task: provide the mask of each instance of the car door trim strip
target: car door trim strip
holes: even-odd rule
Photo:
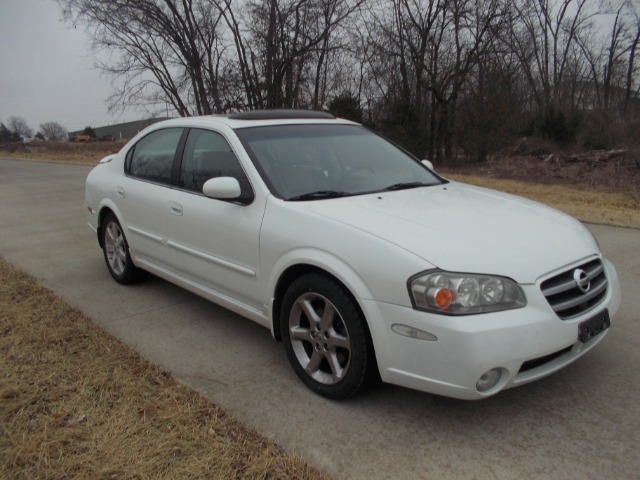
[[[257,273],[253,270],[248,268],[208,254],[178,243],[168,240],[167,245],[178,250],[214,264],[227,268],[247,276],[255,277]]]
[[[129,231],[144,237],[151,240],[155,241],[159,243],[164,243],[164,241],[163,237],[150,233],[137,227],[131,225],[127,225],[127,228]]]

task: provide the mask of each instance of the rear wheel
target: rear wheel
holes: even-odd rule
[[[109,213],[105,217],[102,223],[101,231],[104,256],[109,272],[116,281],[122,284],[130,284],[140,280],[146,275],[146,272],[135,267],[131,258],[127,241],[121,226],[115,215]]]
[[[376,366],[373,349],[363,316],[351,298],[342,286],[329,278],[315,274],[309,274],[301,277],[292,283],[284,296],[281,313],[281,331],[287,357],[297,375],[312,391],[331,399],[344,399],[354,395],[370,384],[376,377]]]

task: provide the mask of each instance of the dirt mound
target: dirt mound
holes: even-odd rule
[[[535,153],[521,152],[518,147],[493,156],[488,160],[480,164],[462,166],[446,170],[458,173],[488,176],[547,184],[567,184],[592,188],[597,190],[630,194],[636,200],[640,200],[640,148],[603,151],[599,150],[587,151],[539,151]]]

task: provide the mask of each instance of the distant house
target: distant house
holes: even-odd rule
[[[92,128],[96,134],[96,139],[129,139],[145,128],[155,123],[168,119],[167,117],[160,117],[130,122],[126,122],[112,125]],[[79,130],[81,131],[69,132],[69,138],[72,142],[76,136],[82,135],[84,130]]]

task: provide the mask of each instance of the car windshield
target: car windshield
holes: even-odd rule
[[[246,128],[235,131],[273,193],[287,200],[315,200],[340,197],[391,190],[398,190],[443,184],[442,180],[430,171],[420,162],[390,142],[361,126],[353,125],[327,125],[306,124],[302,125],[284,125]]]

